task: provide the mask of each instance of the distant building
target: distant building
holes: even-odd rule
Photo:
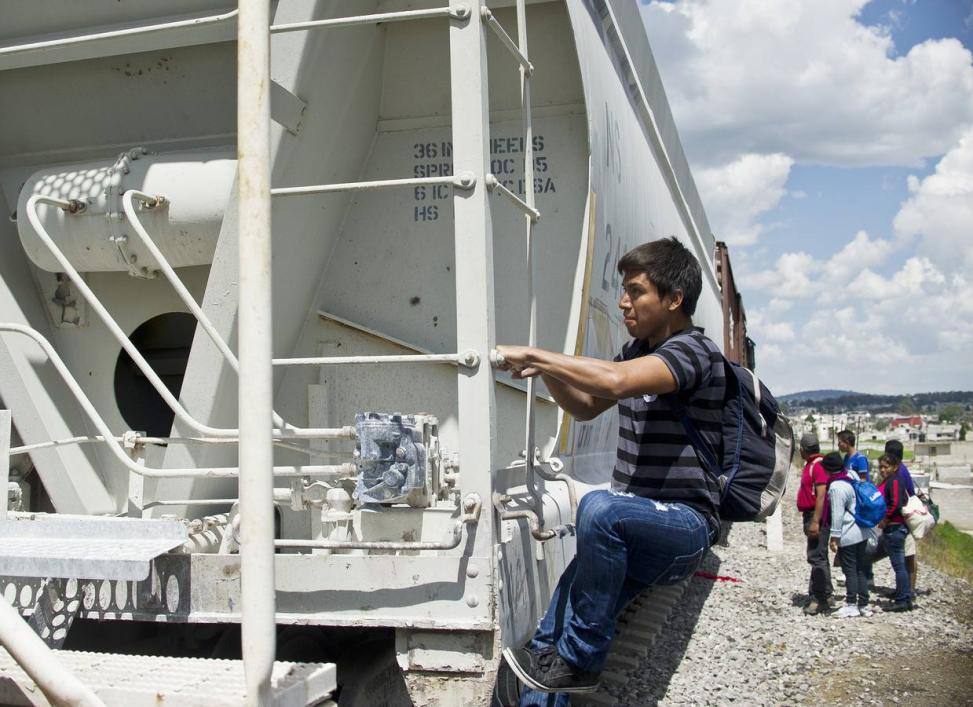
[[[895,439],[904,443],[910,441],[915,441],[920,439],[921,432],[921,428],[906,424],[902,424],[890,429],[886,435],[886,439]]]
[[[917,442],[915,445],[915,452],[917,456],[922,456],[932,458],[939,456],[943,456],[951,454],[951,441],[947,440],[941,440],[939,441],[931,441]]]
[[[939,424],[931,424],[927,425],[922,436],[926,442],[934,442],[943,440],[952,441],[957,441],[960,437],[961,426],[959,424],[945,423]]]
[[[923,420],[921,416],[915,415],[917,416],[899,417],[894,417],[889,424],[892,429],[896,429],[897,427],[905,425],[916,428],[922,428],[923,424]]]

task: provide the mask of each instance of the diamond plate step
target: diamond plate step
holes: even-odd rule
[[[140,656],[58,650],[53,652],[63,665],[93,690],[110,707],[237,707],[244,704],[245,686],[242,661],[167,657]],[[304,707],[323,703],[335,689],[336,672],[334,664],[275,662],[272,677],[273,703],[274,707]],[[32,681],[6,651],[0,648],[0,705],[48,705],[47,701]]]
[[[8,520],[0,521],[0,576],[102,579],[141,581],[149,575],[151,560],[183,544],[187,538],[186,526],[177,521],[149,519],[113,518],[51,514],[15,513]]]

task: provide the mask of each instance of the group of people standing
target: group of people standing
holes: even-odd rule
[[[888,557],[895,573],[895,589],[886,611],[908,611],[913,609],[917,569],[915,540],[909,532],[902,511],[917,489],[903,461],[903,445],[897,440],[888,441],[878,463],[877,489],[884,500],[884,516],[872,526],[863,517],[855,484],[870,481],[868,459],[856,449],[856,437],[850,430],[843,430],[837,434],[839,452],[822,454],[817,436],[811,433],[802,435],[799,447],[804,466],[797,498],[797,509],[802,513],[807,544],[807,560],[811,567],[807,605],[803,608],[806,615],[826,614],[835,609],[830,553],[835,553],[845,578],[845,605],[837,609],[837,617],[844,618],[872,615],[869,592],[874,587],[872,565],[881,558]]]

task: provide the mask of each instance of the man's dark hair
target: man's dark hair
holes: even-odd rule
[[[879,457],[878,462],[880,464],[884,463],[888,466],[897,467],[901,460],[894,455],[890,453],[886,453]]]
[[[660,298],[679,292],[683,298],[681,309],[688,316],[693,316],[702,288],[702,278],[700,264],[690,251],[673,236],[640,245],[625,253],[618,262],[618,272],[623,275],[642,272],[657,289]]]
[[[809,455],[814,454],[820,454],[820,444],[814,444],[806,446],[801,445],[802,450]]]
[[[856,442],[856,437],[854,433],[849,430],[843,430],[837,433],[838,439],[847,444],[854,447]]]
[[[897,440],[890,440],[886,442],[884,450],[886,454],[896,458],[897,462],[901,462],[904,456],[904,448],[901,442]]]

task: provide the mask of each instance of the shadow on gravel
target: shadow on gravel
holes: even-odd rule
[[[651,649],[643,660],[639,671],[637,700],[631,701],[619,697],[618,705],[654,705],[665,696],[671,679],[682,662],[703,608],[717,580],[692,576],[682,597],[675,605],[665,626],[656,638]],[[719,557],[709,551],[698,572],[718,576],[721,562]]]
[[[807,605],[810,599],[809,595],[805,593],[793,592],[790,597],[791,601],[791,606],[796,607],[803,607]]]

